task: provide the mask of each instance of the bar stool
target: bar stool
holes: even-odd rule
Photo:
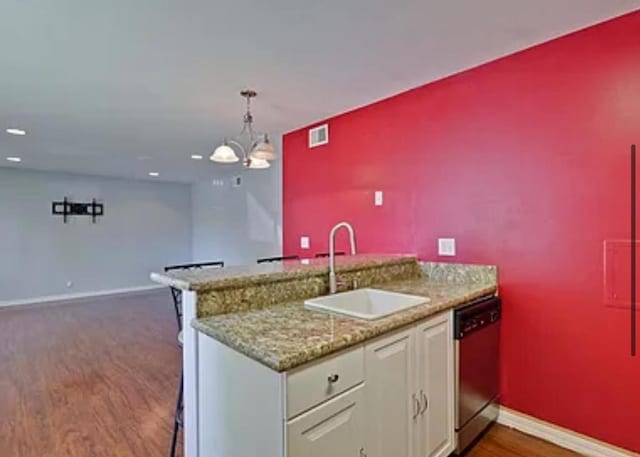
[[[276,262],[279,262],[287,260],[300,260],[300,257],[297,255],[290,255],[288,256],[271,257],[261,258],[257,259],[257,264]]]
[[[176,457],[177,441],[179,430],[183,428],[184,422],[183,418],[184,408],[183,396],[184,388],[184,376],[181,369],[180,383],[178,391],[174,416],[174,424],[170,448],[170,457]],[[178,326],[177,343],[181,349],[183,345],[183,320],[182,297],[182,290],[173,287],[170,287],[174,305]],[[168,266],[164,268],[164,272],[179,270],[185,270],[198,269],[210,267],[224,267],[224,261],[209,262],[185,264]]]
[[[176,455],[178,433],[184,424],[183,420],[184,404],[183,400],[184,378],[183,374],[181,374],[174,416],[174,424],[170,449],[170,457],[175,457]],[[178,345],[181,349],[183,345],[183,333],[181,329],[178,334]]]

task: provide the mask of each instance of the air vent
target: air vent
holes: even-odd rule
[[[326,144],[329,142],[328,124],[324,124],[309,130],[309,146],[310,148]]]

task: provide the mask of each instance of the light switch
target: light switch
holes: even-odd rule
[[[303,249],[309,249],[310,245],[310,241],[309,237],[305,236],[302,236],[300,239],[300,247]]]
[[[375,206],[382,206],[383,204],[383,192],[381,191],[375,191],[374,196],[374,202]]]
[[[455,238],[438,238],[438,255],[443,256],[456,256]]]

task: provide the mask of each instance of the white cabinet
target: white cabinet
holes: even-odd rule
[[[415,454],[414,429],[416,424],[415,369],[415,333],[412,329],[393,334],[368,344],[365,349],[366,381],[365,385],[367,413],[366,436],[366,449],[368,457],[411,457]]]
[[[197,334],[196,345],[198,367],[196,380],[198,413],[195,419],[197,440],[188,457],[421,457],[447,457],[454,449],[453,396],[454,380],[451,312],[445,312],[420,323],[367,342],[285,373],[278,373],[205,335]]]
[[[445,457],[454,451],[454,379],[452,327],[450,314],[446,315],[450,318],[439,317],[417,326],[417,381],[418,393],[421,403],[421,410],[418,419],[419,457]]]
[[[290,421],[287,425],[287,457],[327,457],[331,456],[340,457],[355,457],[364,456],[364,429],[365,423],[363,386],[361,385],[334,398]]]
[[[366,380],[365,385],[367,414],[366,435],[366,452],[369,457],[446,457],[454,450],[453,393],[453,350],[451,313],[446,313],[406,330],[383,337],[365,345]]]

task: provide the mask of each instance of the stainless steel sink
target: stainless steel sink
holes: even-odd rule
[[[305,301],[305,307],[309,309],[344,315],[367,320],[373,320],[382,318],[403,310],[430,302],[429,298],[368,288],[346,292],[310,299]]]

